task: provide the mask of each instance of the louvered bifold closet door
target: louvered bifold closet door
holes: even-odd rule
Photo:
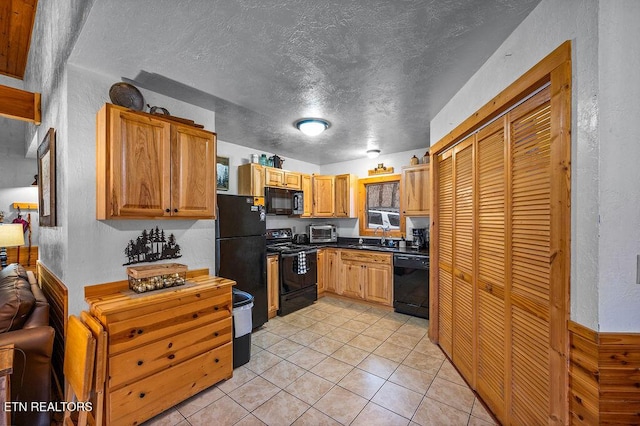
[[[505,285],[505,273],[506,261],[505,252],[506,228],[505,224],[506,196],[506,168],[505,137],[504,133],[505,119],[501,118],[479,131],[477,137],[477,192],[478,196],[477,219],[477,257],[478,261],[477,292],[477,389],[483,396],[485,402],[498,419],[504,421],[505,407]]]
[[[453,224],[453,318],[453,360],[460,372],[467,381],[473,382],[473,350],[474,328],[473,277],[473,266],[474,262],[473,251],[474,194],[473,187],[473,143],[476,136],[471,136],[456,146],[453,151],[454,197]]]
[[[453,230],[453,168],[452,149],[438,156],[437,184],[438,190],[438,213],[439,223],[437,239],[439,247],[438,266],[438,297],[439,301],[438,322],[439,343],[441,347],[448,356],[452,356],[453,312],[453,280],[452,276],[453,264],[453,246],[452,242]]]
[[[511,236],[511,354],[511,418],[513,424],[545,424],[549,423],[550,399],[550,270],[550,233],[551,219],[550,215],[551,137],[551,119],[548,87],[510,112],[508,116],[510,133],[511,185],[511,199],[509,217]]]

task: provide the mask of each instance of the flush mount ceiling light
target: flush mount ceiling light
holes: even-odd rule
[[[369,149],[371,150],[367,150],[367,156],[370,158],[377,158],[380,154],[381,151],[378,149]]]
[[[317,136],[329,127],[330,125],[328,121],[322,119],[312,118],[304,118],[295,122],[295,126],[304,134],[310,136]]]

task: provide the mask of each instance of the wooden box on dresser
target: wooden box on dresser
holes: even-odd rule
[[[129,291],[127,281],[85,287],[85,298],[89,305],[90,313],[103,324],[108,333],[107,380],[105,395],[106,424],[129,425],[140,424],[182,401],[222,380],[231,378],[233,373],[232,324],[232,287],[236,282],[224,278],[209,276],[207,270],[189,271],[187,283],[183,286],[140,294]]]

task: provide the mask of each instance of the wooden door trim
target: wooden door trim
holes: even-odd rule
[[[432,266],[430,276],[431,311],[430,315],[429,336],[435,343],[439,343],[438,304],[439,284],[438,277],[440,245],[438,241],[439,226],[438,207],[438,163],[460,148],[449,149],[459,143],[463,143],[472,134],[513,107],[525,97],[546,84],[550,86],[552,114],[551,135],[552,144],[550,177],[552,182],[550,203],[552,207],[550,254],[550,279],[555,285],[551,286],[549,311],[550,321],[550,393],[549,422],[555,424],[565,424],[569,421],[568,366],[569,342],[567,323],[570,317],[570,176],[571,142],[571,41],[566,41],[518,79],[432,146],[429,154],[435,160],[431,170],[431,251]],[[510,284],[511,270],[508,257],[505,261],[505,306],[512,304]],[[511,364],[510,353],[511,340],[507,332],[505,339],[506,355],[505,359],[506,367]],[[505,223],[510,223],[511,198],[509,194],[506,198]],[[511,252],[510,226],[506,230],[507,243],[505,249],[507,253]],[[505,177],[508,189],[511,185],[509,173],[511,166],[505,163]],[[509,151],[510,140],[505,140],[505,153],[509,163],[511,156]],[[505,368],[507,384],[511,381],[510,368]],[[505,403],[508,408],[511,402],[507,393]],[[509,314],[504,325],[510,327]],[[455,188],[455,165],[453,172]],[[510,138],[508,131],[504,137]]]

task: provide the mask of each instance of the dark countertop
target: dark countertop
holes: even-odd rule
[[[429,251],[428,247],[417,250],[409,246],[403,249],[396,247],[381,246],[378,239],[374,240],[370,239],[363,239],[363,245],[358,244],[358,238],[344,238],[340,237],[337,243],[311,244],[320,248],[324,248],[328,247],[333,248],[349,249],[362,250],[377,251],[395,254],[399,253],[426,256],[429,257]],[[398,240],[393,240],[397,246]]]

